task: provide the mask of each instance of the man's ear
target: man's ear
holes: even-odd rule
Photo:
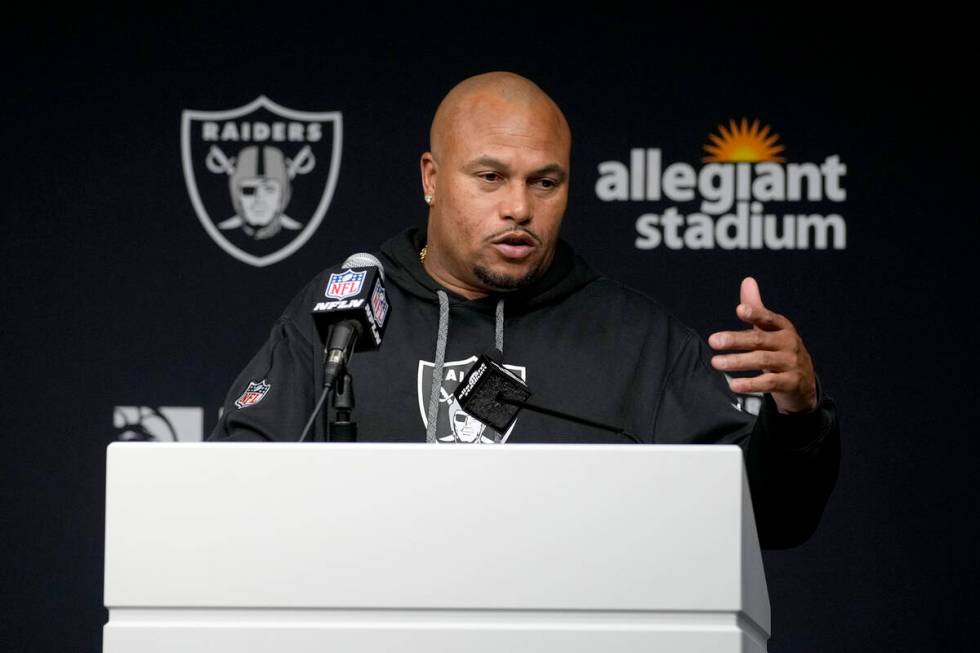
[[[436,181],[438,166],[432,153],[427,151],[421,155],[420,162],[420,172],[424,195],[435,197]]]

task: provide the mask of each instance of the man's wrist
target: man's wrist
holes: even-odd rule
[[[776,447],[787,450],[807,450],[822,438],[826,429],[825,412],[822,408],[822,401],[812,410],[790,413],[780,411],[775,401],[770,394],[766,393],[763,398],[763,405],[758,418],[764,422],[768,435],[767,439]]]

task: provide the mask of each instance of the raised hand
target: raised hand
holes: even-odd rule
[[[743,321],[752,325],[751,329],[740,331],[723,331],[712,334],[707,342],[716,351],[741,352],[720,354],[712,358],[712,367],[726,372],[756,370],[763,372],[755,377],[732,378],[729,384],[732,391],[737,393],[766,392],[771,394],[780,412],[788,414],[812,411],[817,405],[816,378],[811,358],[793,324],[784,316],[770,310],[763,305],[758,285],[754,278],[748,276],[741,282],[740,303],[736,308],[736,315]]]

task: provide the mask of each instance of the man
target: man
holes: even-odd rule
[[[360,440],[452,442],[625,442],[600,430],[524,411],[506,434],[487,427],[479,438],[444,438],[458,415],[450,394],[476,356],[492,346],[503,352],[505,365],[528,382],[537,404],[620,427],[649,443],[737,443],[744,449],[762,546],[783,548],[803,542],[814,530],[836,478],[839,459],[839,433],[833,401],[821,395],[810,357],[790,320],[765,308],[753,278],[743,280],[737,314],[751,329],[713,334],[708,341],[717,354],[652,299],[599,276],[557,236],[567,204],[571,138],[569,126],[558,106],[531,81],[511,73],[493,72],[463,80],[442,100],[431,125],[430,150],[420,157],[422,183],[429,214],[427,230],[410,229],[383,244],[378,255],[386,270],[392,315],[380,350],[356,355],[350,367],[357,389]],[[234,384],[211,440],[297,440],[322,382],[322,347],[310,313],[336,266],[318,275],[291,303],[265,345]],[[766,392],[759,418],[742,411],[735,393]],[[239,409],[236,404],[256,384],[268,390]],[[758,376],[728,380],[720,371],[762,370]],[[317,439],[323,439],[323,424],[317,424]]]

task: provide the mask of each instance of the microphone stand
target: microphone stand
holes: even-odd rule
[[[326,432],[328,441],[343,442],[357,442],[357,427],[356,422],[352,421],[351,414],[355,406],[355,401],[352,377],[348,370],[343,375],[333,389],[333,405],[336,411],[335,419],[329,423]]]
[[[330,392],[338,386],[342,387],[339,394],[345,396],[336,407],[345,411],[342,415],[338,409],[338,419],[341,420],[340,441],[356,441],[356,424],[350,422],[350,411],[354,406],[351,379],[346,367],[354,348],[360,328],[355,324],[352,333],[350,325],[342,323],[330,327],[325,347],[324,374],[324,384],[323,389],[298,441],[305,442],[328,396],[339,396]],[[330,441],[330,424],[327,424],[324,433],[324,441]],[[324,411],[323,419],[327,418],[327,411]],[[347,437],[346,433],[353,433]],[[337,345],[345,343],[342,347]],[[349,431],[352,426],[353,432]]]

